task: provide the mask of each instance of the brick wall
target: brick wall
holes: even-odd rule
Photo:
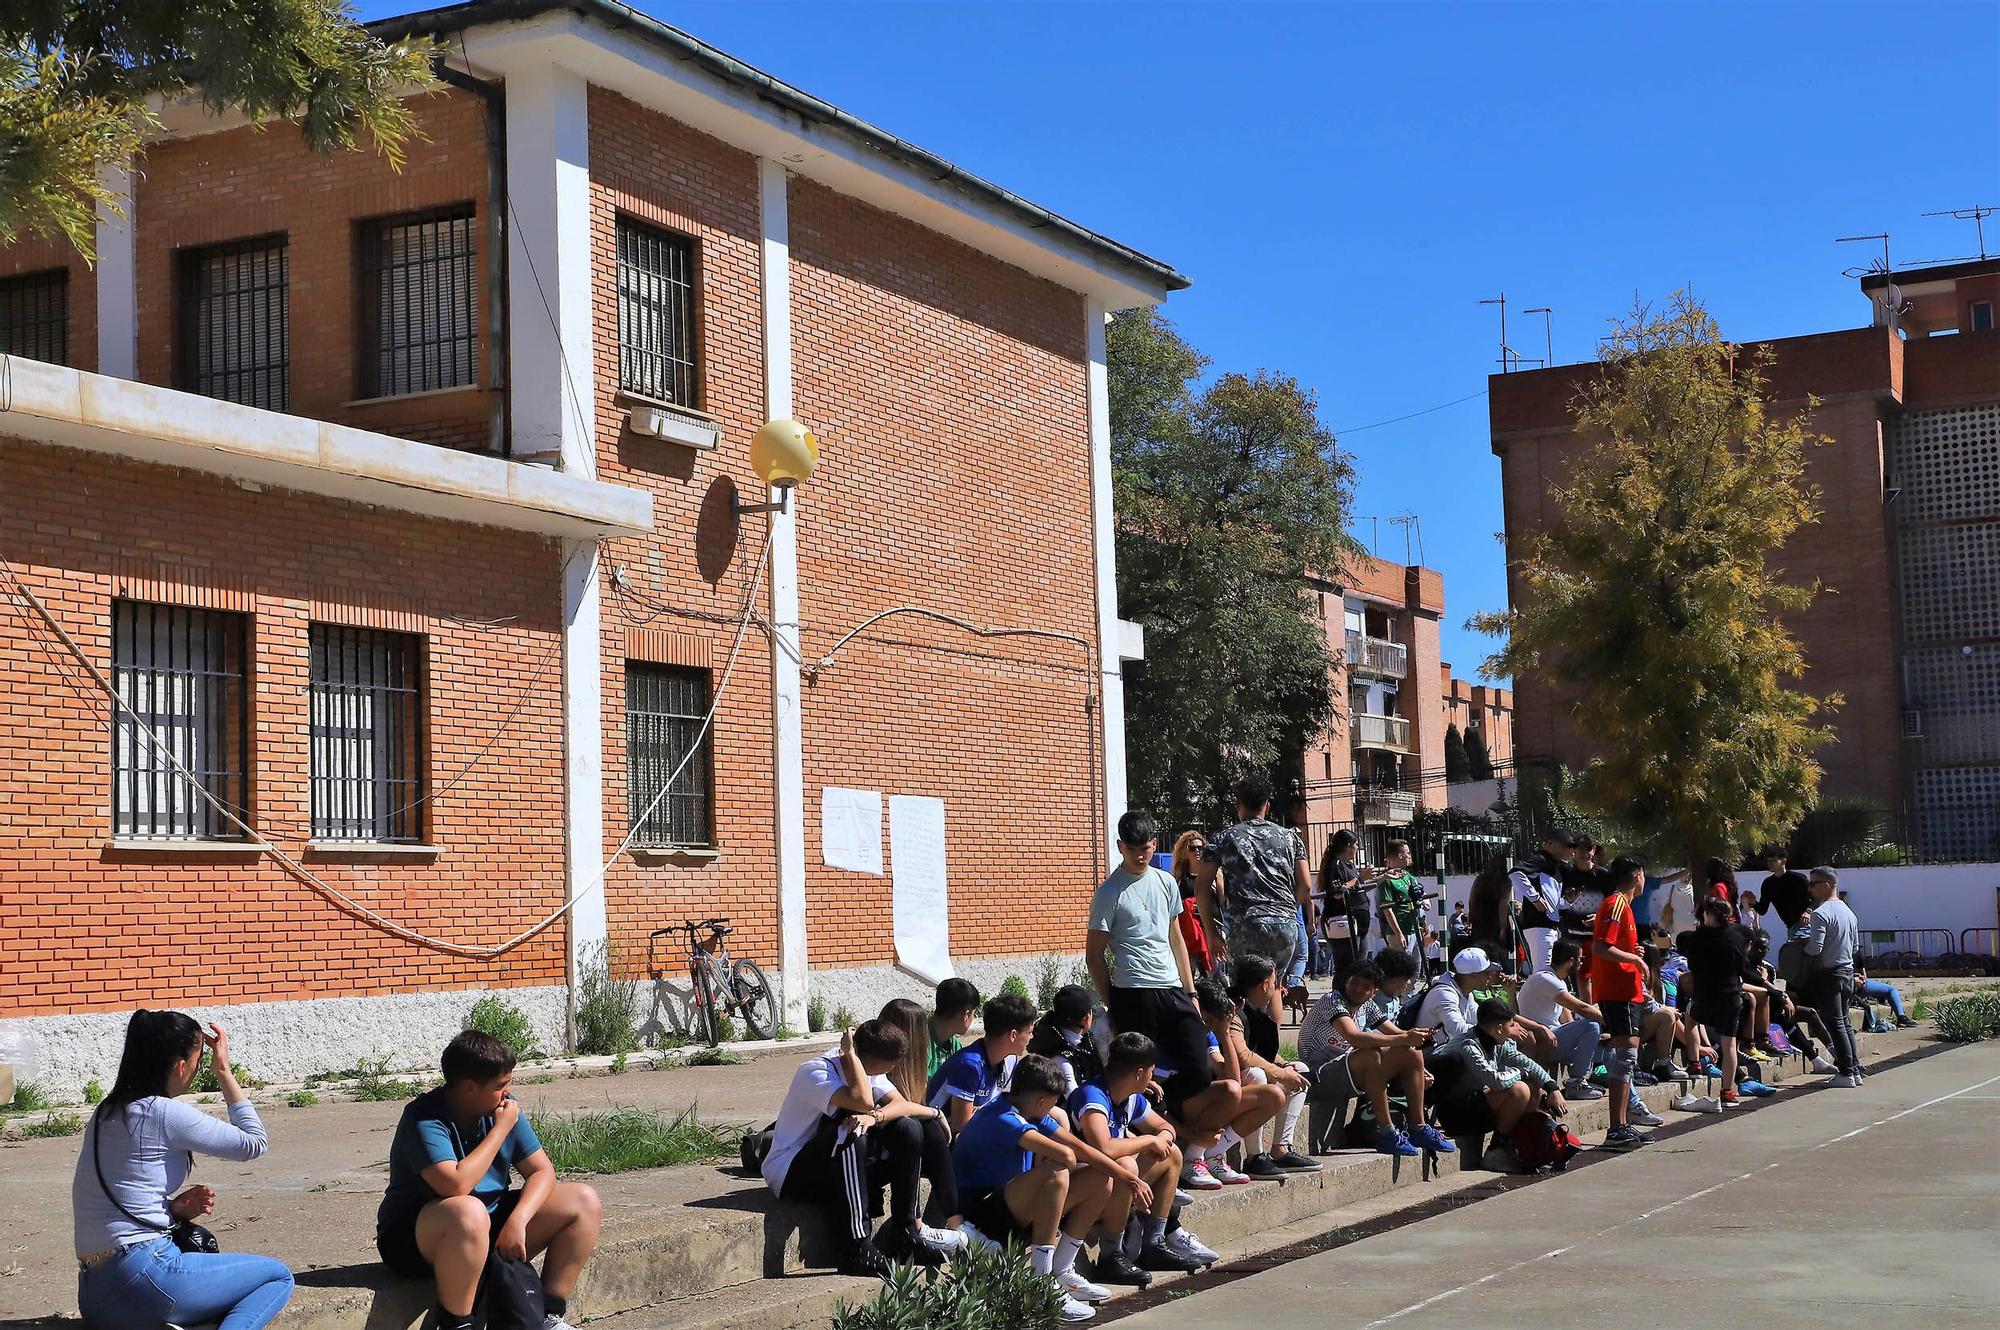
[[[176,309],[176,250],[280,233],[288,236],[290,412],[459,448],[484,450],[490,441],[490,395],[480,386],[364,401],[356,364],[359,259],[357,223],[369,219],[462,203],[474,204],[474,320],[480,335],[477,370],[482,384],[487,371],[485,280],[487,163],[483,103],[471,93],[451,90],[415,100],[421,134],[400,174],[370,150],[337,152],[323,159],[304,149],[297,128],[288,122],[156,143],[145,152],[135,193],[138,256],[139,378],[174,386],[179,342]]]
[[[217,478],[0,439],[8,499],[0,508],[0,548],[101,668],[109,668],[110,601],[120,593],[250,612],[253,804],[259,829],[334,885],[396,921],[452,941],[489,945],[537,920],[562,900],[563,828],[560,638],[556,552],[532,536],[401,515],[273,490],[255,494]],[[22,606],[0,607],[0,653],[10,704],[0,711],[0,972],[0,1016],[561,982],[565,933],[560,925],[498,962],[474,963],[420,949],[362,924],[261,856],[122,854],[108,849],[111,747],[100,695],[75,689]],[[428,835],[441,852],[427,861],[308,854],[308,623],[314,618],[364,624],[385,615],[417,627],[427,642]]]
[[[67,365],[84,370],[95,370],[97,365],[96,272],[65,242],[35,237],[24,237],[11,245],[0,247],[0,278],[61,268],[67,272],[68,327],[67,332]]]

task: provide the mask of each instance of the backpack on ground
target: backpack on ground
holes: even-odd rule
[[[761,1174],[762,1167],[772,1148],[777,1123],[773,1122],[762,1129],[746,1131],[740,1141],[739,1150],[740,1161],[744,1170],[753,1175]]]
[[[1564,1171],[1570,1159],[1583,1150],[1583,1144],[1563,1122],[1543,1110],[1531,1110],[1522,1117],[1508,1137],[1514,1155],[1529,1172]]]
[[[474,1313],[476,1322],[491,1330],[541,1330],[545,1323],[544,1291],[535,1267],[527,1262],[501,1256],[496,1250],[489,1250],[479,1283]]]

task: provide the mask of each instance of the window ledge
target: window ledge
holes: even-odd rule
[[[439,846],[423,843],[366,841],[362,840],[316,839],[308,842],[306,848],[308,853],[316,857],[379,857],[434,858],[442,852]]]
[[[151,838],[147,837],[111,837],[102,842],[102,848],[116,853],[167,856],[185,855],[190,856],[231,855],[255,856],[264,853],[264,847],[256,842],[244,840]]]
[[[711,424],[720,425],[720,420],[715,415],[696,407],[640,393],[634,390],[620,388],[617,392],[617,399],[624,404],[661,409],[696,418]]]
[[[442,388],[351,399],[341,402],[342,408],[359,408],[469,394],[485,394],[495,390],[479,383]]]
[[[720,849],[708,847],[632,846],[626,851],[635,861],[644,864],[674,864],[686,866],[704,865],[720,858]]]

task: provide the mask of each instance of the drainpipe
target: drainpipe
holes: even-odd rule
[[[508,303],[506,297],[508,273],[506,150],[504,91],[500,85],[448,67],[441,56],[434,63],[435,72],[443,82],[479,95],[484,104],[488,167],[487,204],[487,374],[492,395],[489,451],[506,459],[512,456],[510,393],[507,380],[508,348]]]

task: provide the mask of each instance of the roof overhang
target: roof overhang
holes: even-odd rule
[[[518,463],[17,357],[0,356],[0,436],[205,472],[230,479],[438,518],[572,539],[591,539],[644,534],[652,529],[653,505],[650,494],[523,463]]]
[[[605,0],[485,0],[373,23],[370,29],[385,37],[453,34],[458,40],[439,43],[447,58],[462,54],[476,73],[495,75],[551,63],[745,151],[781,162],[796,174],[898,215],[1116,309],[1157,304],[1189,282],[1171,267],[1041,207],[631,8]]]

